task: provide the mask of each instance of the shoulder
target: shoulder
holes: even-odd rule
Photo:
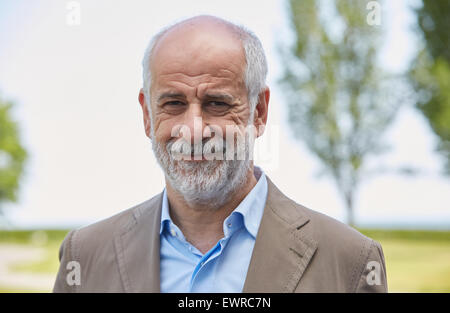
[[[269,180],[268,198],[267,202],[274,212],[278,216],[289,224],[299,220],[303,221],[302,229],[306,236],[320,243],[327,245],[341,248],[341,247],[364,244],[372,240],[355,229],[329,216],[314,210],[308,208],[296,202],[285,195],[276,187],[274,183]]]
[[[60,257],[63,249],[69,249],[71,254],[75,259],[85,254],[94,255],[104,250],[112,248],[113,240],[115,236],[126,232],[134,226],[141,217],[149,214],[158,209],[158,205],[162,194],[158,194],[150,199],[143,202],[107,218],[86,226],[70,231],[64,240],[61,246]]]
[[[309,232],[311,237],[317,242],[316,261],[317,269],[324,270],[332,269],[333,274],[329,273],[331,276],[337,273],[336,278],[341,277],[342,279],[339,283],[341,288],[347,292],[387,292],[387,287],[386,266],[383,251],[380,243],[364,235],[355,229],[333,218],[321,213],[307,208],[301,205],[296,204],[297,209],[308,216],[309,222],[305,226],[305,231]]]
[[[335,246],[338,242],[340,247],[350,246],[366,244],[372,240],[372,239],[364,235],[354,228],[338,220],[320,212],[307,208],[300,204],[294,202],[298,211],[307,216],[310,221],[312,236],[321,242],[326,243],[331,246]]]
[[[161,195],[159,194],[150,199],[136,205],[112,216],[89,225],[76,229],[77,237],[81,239],[98,240],[109,238],[122,232],[126,232],[129,228],[133,226],[142,215],[147,214],[151,211],[157,209],[157,203]]]
[[[319,277],[329,285],[335,283],[334,290],[357,291],[379,291],[384,292],[387,288],[384,256],[381,245],[376,241],[364,235],[357,230],[331,217],[317,211],[308,208],[283,195],[272,183],[270,189],[272,194],[271,199],[273,208],[289,224],[297,222],[298,238],[313,244],[316,248],[310,270],[314,277],[315,285]],[[367,278],[374,264],[377,266],[381,283],[377,285],[368,285]]]
[[[146,216],[151,216],[151,213],[157,212],[161,194],[123,211],[113,216],[87,226],[72,230],[67,234],[60,247],[59,256],[60,262],[60,266],[54,286],[54,292],[76,292],[82,290],[94,290],[99,287],[113,290],[118,285],[116,279],[119,275],[116,259],[115,246],[115,239],[117,236],[127,232]],[[67,268],[73,261],[77,262],[79,269],[81,269],[81,279],[84,283],[80,286],[66,283]],[[108,288],[98,283],[108,281]]]

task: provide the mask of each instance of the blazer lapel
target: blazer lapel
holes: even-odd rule
[[[261,222],[256,239],[244,287],[242,292],[294,292],[302,276],[317,248],[317,243],[306,230],[301,228],[309,222],[309,218],[302,213],[298,205],[281,193],[271,181],[268,177],[268,194],[266,204]]]
[[[141,204],[133,210],[133,216],[129,224],[125,226],[121,232],[115,236],[115,244],[120,274],[124,288],[126,292],[160,292],[160,238],[159,234],[161,213],[162,193]]]

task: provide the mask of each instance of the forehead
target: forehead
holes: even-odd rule
[[[184,75],[192,77],[208,75],[216,77],[229,76],[237,76],[242,78],[246,63],[245,59],[245,55],[242,43],[237,34],[224,25],[219,25],[210,23],[190,24],[180,24],[169,31],[160,38],[154,48],[150,65],[152,74],[152,80],[157,81],[162,77],[170,75]]]

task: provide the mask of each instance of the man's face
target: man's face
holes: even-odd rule
[[[151,68],[153,80],[151,88],[154,140],[165,143],[172,139],[172,130],[178,125],[184,125],[190,128],[192,137],[194,134],[194,119],[201,117],[202,121],[202,131],[206,125],[218,125],[225,135],[227,125],[232,126],[245,127],[250,116],[250,110],[247,97],[247,91],[244,81],[245,57],[241,42],[227,31],[219,28],[215,36],[205,32],[180,29],[170,33],[161,39],[154,50]]]
[[[151,121],[147,121],[146,125],[150,124],[152,128],[152,144],[157,158],[173,187],[189,198],[221,201],[217,196],[218,192],[227,197],[227,190],[231,192],[244,180],[250,167],[250,161],[189,160],[175,161],[169,149],[181,135],[174,135],[181,125],[189,130],[189,138],[183,131],[183,137],[189,145],[196,142],[193,136],[200,136],[200,144],[210,140],[211,133],[204,132],[205,128],[220,129],[222,138],[217,138],[217,132],[214,133],[214,140],[224,140],[230,127],[243,131],[249,122],[250,111],[244,77],[246,63],[245,56],[241,41],[231,32],[220,25],[208,25],[215,30],[205,33],[199,25],[183,25],[164,35],[155,46],[151,63],[152,80],[151,89]]]

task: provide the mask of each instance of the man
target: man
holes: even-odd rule
[[[270,92],[265,83],[267,68],[265,56],[259,40],[251,33],[243,28],[212,16],[199,16],[181,22],[162,31],[151,41],[143,59],[144,85],[139,94],[146,134],[151,140],[154,153],[165,174],[166,187],[162,193],[145,202],[98,223],[69,232],[60,248],[61,265],[54,288],[57,292],[387,292],[384,257],[380,244],[338,221],[299,205],[282,194],[260,168],[253,166],[251,155],[254,137],[261,136],[267,121]]]

